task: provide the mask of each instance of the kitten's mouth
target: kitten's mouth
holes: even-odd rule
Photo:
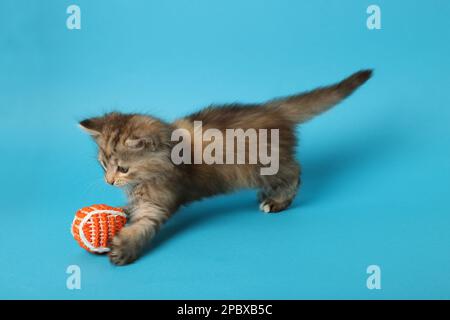
[[[117,187],[122,187],[127,185],[129,183],[121,181],[120,181],[118,182],[114,182],[112,185],[112,186]]]

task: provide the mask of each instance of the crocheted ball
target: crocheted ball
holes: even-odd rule
[[[77,211],[71,227],[72,234],[81,247],[93,253],[105,253],[109,251],[108,244],[126,223],[126,216],[122,209],[109,206],[104,204],[100,204],[83,208]]]

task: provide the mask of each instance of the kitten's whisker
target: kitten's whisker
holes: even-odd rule
[[[87,194],[91,192],[94,187],[97,187],[103,184],[104,183],[102,178],[99,178],[89,181],[85,189],[85,194]]]

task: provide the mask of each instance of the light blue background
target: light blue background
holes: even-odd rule
[[[0,165],[1,171],[0,298],[61,298],[65,299],[106,298],[259,298],[276,299],[283,298],[450,298],[450,84],[449,1],[287,1],[196,0],[184,1],[62,1],[1,0],[0,5]],[[111,110],[148,112],[170,120],[213,102],[255,102],[335,82],[355,71],[367,67],[375,68],[375,77],[336,109],[302,127],[298,157],[304,166],[303,186],[292,208],[279,215],[263,215],[258,211],[254,192],[247,191],[199,202],[181,210],[160,233],[152,250],[134,264],[123,268],[112,267],[106,257],[91,255],[77,246],[68,230],[76,209],[93,203],[124,204],[122,192],[104,184],[92,141],[76,127],[77,120]],[[375,2],[382,8],[382,30],[372,32],[366,28],[366,7]],[[82,9],[82,30],[71,31],[66,28],[66,7],[75,2]],[[66,267],[75,263],[82,269],[82,290],[66,290]],[[373,263],[382,269],[382,291],[366,289],[366,268]]]

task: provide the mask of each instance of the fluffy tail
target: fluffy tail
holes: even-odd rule
[[[272,100],[265,105],[270,108],[276,108],[285,115],[287,119],[300,123],[304,122],[326,111],[353,93],[356,89],[367,81],[372,76],[372,70],[362,70],[355,73],[338,83],[330,86],[319,88],[311,91],[288,97]]]

